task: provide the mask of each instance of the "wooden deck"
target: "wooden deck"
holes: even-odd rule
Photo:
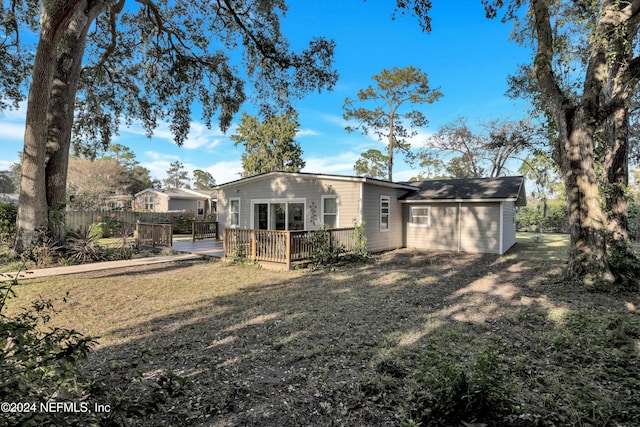
[[[188,241],[173,241],[172,249],[177,252],[183,252],[218,258],[223,258],[224,254],[223,249],[223,243],[221,240],[205,239],[206,240]]]

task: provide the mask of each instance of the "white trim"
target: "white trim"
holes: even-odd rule
[[[516,202],[518,198],[505,198],[497,199],[493,198],[479,199],[428,199],[427,198],[423,199],[399,200],[400,203],[409,204],[432,203],[467,203],[465,202],[474,203],[492,203],[503,202],[507,201]]]
[[[461,228],[462,214],[462,210],[461,212],[462,206],[462,202],[459,202],[458,205],[458,248],[457,252],[460,253],[461,251],[461,238],[462,240],[461,232],[462,226]]]
[[[363,224],[364,218],[364,183],[360,183],[359,207],[359,219],[358,224]]]
[[[384,195],[380,195],[379,206],[379,232],[389,232],[391,228],[391,200],[390,196]],[[387,228],[383,228],[382,224],[384,224],[382,220],[383,216],[382,208],[383,201],[387,201],[387,211],[386,215],[387,221]]]
[[[338,195],[321,195],[321,213],[320,224],[324,224],[325,210],[324,212],[325,207],[325,203],[324,203],[326,199],[336,199],[336,214],[335,212],[336,220],[336,228],[340,228],[340,223],[339,219],[340,213],[340,199]],[[329,213],[329,215],[334,215],[333,213]]]
[[[500,229],[499,234],[499,254],[502,255],[503,253],[503,248],[504,244],[503,240],[504,236],[504,206],[504,202],[500,202],[499,217],[499,225]]]

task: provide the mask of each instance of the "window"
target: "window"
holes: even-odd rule
[[[415,226],[430,227],[430,216],[431,206],[425,206],[419,207],[415,206],[410,208],[410,225]]]
[[[143,206],[145,210],[153,211],[154,209],[154,196],[152,195],[145,195],[143,199]]]
[[[240,198],[231,198],[229,204],[229,221],[231,227],[239,227],[240,223]]]
[[[268,211],[269,207],[268,203],[254,203],[253,213],[254,217],[253,222],[253,228],[259,230],[269,230],[268,223]]]
[[[390,198],[387,196],[380,196],[380,230],[381,232],[389,230],[390,208]]]
[[[337,228],[338,226],[338,198],[335,196],[322,196],[322,221],[328,229]]]
[[[304,220],[304,203],[288,203],[288,230],[304,230],[305,225]]]
[[[197,215],[200,216],[204,216],[204,202],[200,200],[198,200],[197,203]]]
[[[254,229],[263,230],[304,230],[305,226],[305,219],[304,215],[305,209],[305,203],[304,199],[297,199],[291,200],[282,199],[278,200],[251,200],[252,210],[252,217],[251,219]]]

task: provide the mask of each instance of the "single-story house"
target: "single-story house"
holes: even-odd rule
[[[524,181],[522,176],[478,179],[440,180],[416,182],[392,182],[362,177],[305,173],[271,172],[233,181],[216,187],[219,227],[221,235],[226,228],[277,230],[316,230],[324,225],[328,228],[345,228],[364,223],[364,233],[367,239],[367,251],[374,252],[404,247],[503,254],[515,243],[515,208],[526,204]]]
[[[134,209],[142,209],[153,212],[171,212],[192,211],[196,217],[203,218],[216,214],[216,190],[171,189],[160,189],[148,188],[139,192],[134,195],[133,206]]]

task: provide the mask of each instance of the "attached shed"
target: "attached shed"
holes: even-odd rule
[[[515,222],[516,206],[526,205],[526,196],[523,176],[471,179],[437,180],[410,183],[417,187],[417,191],[405,195],[399,199],[404,206],[403,213],[405,224],[405,246],[429,250],[449,250],[461,252],[488,253],[503,254],[516,243],[516,227]]]

